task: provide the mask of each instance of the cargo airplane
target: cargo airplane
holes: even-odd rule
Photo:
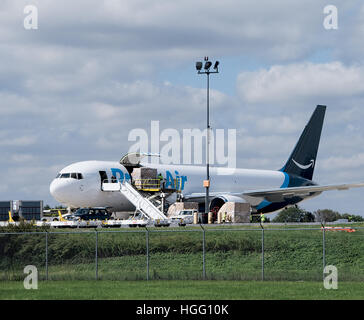
[[[210,167],[210,210],[220,208],[226,201],[250,203],[253,213],[269,213],[291,205],[295,205],[302,201],[320,195],[323,191],[334,190],[344,190],[357,187],[364,187],[364,183],[358,183],[327,185],[319,185],[312,180],[315,167],[318,148],[325,114],[326,106],[318,105],[312,115],[287,161],[280,170],[237,169],[216,167]],[[111,177],[120,181],[131,181],[131,171],[136,167],[148,167],[157,169],[158,174],[162,174],[165,181],[165,188],[174,189],[176,180],[181,182],[180,188],[185,201],[199,202],[201,212],[204,211],[205,197],[203,182],[206,172],[206,167],[202,166],[180,165],[146,164],[142,163],[143,154],[135,153],[133,162],[129,153],[118,162],[106,161],[86,161],[74,163],[62,169],[51,183],[50,192],[56,200],[70,207],[111,207],[113,211],[132,211],[136,208],[119,192],[103,192],[102,187],[102,181],[110,181]],[[171,196],[166,200],[172,202],[176,200]]]

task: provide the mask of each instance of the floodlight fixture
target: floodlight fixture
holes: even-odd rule
[[[214,69],[217,70],[219,63],[219,61],[216,61],[214,65]]]
[[[200,62],[196,62],[196,70],[199,71],[202,69],[202,62],[198,61]]]
[[[210,61],[207,61],[205,64],[204,69],[206,70],[210,69],[210,68],[212,64]]]

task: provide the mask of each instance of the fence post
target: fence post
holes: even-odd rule
[[[203,231],[203,240],[202,244],[203,254],[203,280],[207,279],[206,278],[206,263],[205,258],[206,260],[205,253],[205,230],[201,224],[200,225],[200,226]]]
[[[95,246],[95,280],[98,280],[98,232],[95,228],[96,241]]]
[[[323,244],[323,277],[325,277],[324,271],[325,269],[326,264],[326,260],[325,255],[326,255],[325,250],[326,252],[325,239],[325,225],[321,223],[322,228],[323,232],[323,240],[322,238]]]
[[[45,236],[46,234],[45,241],[45,247],[46,245],[45,252],[46,250],[45,255],[45,262],[46,276],[46,280],[48,280],[48,233],[46,230]]]
[[[261,269],[262,274],[261,275],[262,281],[264,281],[264,228],[262,224],[260,222],[260,224],[262,231],[262,240],[261,238],[262,246],[262,262],[261,260],[262,266],[262,271]]]
[[[146,258],[147,270],[147,274],[146,279],[148,282],[149,278],[149,231],[145,226],[146,232]]]

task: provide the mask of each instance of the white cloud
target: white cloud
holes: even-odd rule
[[[2,183],[9,186],[8,191],[0,187],[4,197],[21,199],[25,195],[29,198],[35,189],[46,201],[52,202],[48,189],[50,181],[62,167],[76,161],[90,159],[117,160],[129,149],[128,132],[135,127],[150,131],[150,120],[160,120],[160,130],[168,128],[204,128],[206,117],[206,91],[204,86],[193,82],[195,77],[194,62],[207,54],[221,61],[219,79],[226,87],[233,82],[238,71],[237,88],[238,96],[228,96],[215,82],[211,94],[211,123],[214,128],[236,128],[238,132],[238,167],[276,169],[282,166],[317,103],[329,104],[319,154],[321,158],[315,174],[321,183],[333,178],[332,172],[325,169],[326,165],[341,167],[335,178],[344,182],[353,177],[364,180],[362,158],[364,87],[363,56],[364,48],[362,44],[364,12],[354,0],[334,1],[339,7],[339,31],[329,33],[323,29],[323,7],[328,4],[326,0],[295,1],[289,0],[201,1],[125,0],[32,1],[39,9],[39,29],[31,33],[22,29],[23,9],[29,0],[2,0],[0,6],[0,135]]]
[[[16,154],[11,155],[11,161],[13,161],[19,163],[29,163],[36,160],[38,158],[35,155],[31,154],[20,153],[16,153]]]
[[[0,146],[9,146],[22,147],[26,146],[33,145],[36,143],[37,139],[35,136],[25,136],[11,137],[7,136],[9,137],[4,137],[0,138]]]
[[[329,171],[336,171],[350,168],[351,169],[356,169],[362,167],[364,167],[364,153],[359,153],[348,157],[341,156],[331,157],[321,160],[321,162],[320,166],[322,170]]]
[[[268,117],[263,117],[257,121],[256,125],[259,130],[260,131],[272,133],[294,133],[301,130],[304,125],[303,119],[295,119],[294,114],[289,116],[273,117],[266,116]]]
[[[319,99],[325,97],[333,98],[364,94],[364,67],[356,65],[346,67],[340,62],[336,62],[317,64],[306,62],[287,65],[275,65],[267,69],[250,72],[243,72],[239,74],[237,81],[238,92],[243,100],[252,103],[283,102],[296,100],[308,97]]]

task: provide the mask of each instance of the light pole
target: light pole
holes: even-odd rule
[[[208,217],[209,209],[209,191],[210,185],[209,162],[209,150],[210,136],[209,138],[210,133],[209,110],[209,78],[210,74],[214,73],[218,73],[218,69],[219,61],[216,61],[213,68],[216,71],[210,71],[211,65],[212,67],[212,62],[209,61],[208,57],[204,57],[205,64],[204,65],[204,71],[202,71],[203,62],[196,62],[196,69],[198,72],[198,74],[207,74],[207,128],[206,151],[206,180],[203,181],[203,185],[206,189],[205,204],[205,216],[202,222],[205,223]]]

